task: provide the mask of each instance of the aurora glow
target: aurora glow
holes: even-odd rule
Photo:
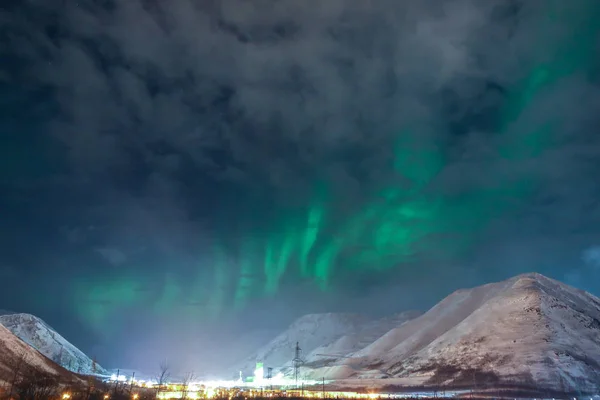
[[[156,333],[155,343],[183,346],[207,330],[227,325],[237,335],[249,328],[285,324],[297,314],[351,309],[372,312],[382,304],[396,311],[431,303],[455,288],[535,270],[585,285],[599,274],[577,258],[586,248],[598,246],[595,179],[600,136],[594,135],[600,113],[599,68],[600,4],[595,0],[521,2],[454,0],[442,11],[432,2],[344,2],[307,8],[301,0],[274,4],[270,13],[250,2],[246,8],[181,2],[170,10],[136,1],[109,8],[84,0],[81,7],[17,4],[0,12],[13,43],[7,51],[7,69],[0,71],[2,145],[0,195],[2,248],[0,278],[8,283],[0,308],[28,309],[67,334],[80,335],[82,346],[118,359],[146,353],[139,349],[111,350],[115,343]],[[163,351],[154,343],[145,347]]]
[[[375,271],[402,267],[403,262],[435,256],[427,254],[432,247],[444,258],[456,256],[477,244],[477,238],[491,220],[515,211],[515,199],[522,199],[531,194],[536,183],[532,176],[502,176],[491,185],[450,196],[431,190],[448,161],[444,144],[436,141],[437,136],[421,133],[417,120],[414,128],[398,128],[394,158],[390,169],[396,175],[391,184],[370,195],[371,199],[338,223],[331,216],[339,200],[327,190],[327,182],[320,181],[318,186],[326,189],[315,191],[315,198],[311,205],[301,210],[292,210],[276,221],[266,237],[247,236],[235,251],[236,257],[227,256],[221,245],[214,248],[211,260],[212,277],[205,282],[201,276],[191,290],[185,289],[168,275],[159,298],[155,302],[157,312],[167,312],[183,304],[205,304],[190,313],[197,316],[217,316],[232,307],[241,310],[249,299],[265,296],[275,296],[285,276],[298,276],[312,281],[325,292],[335,281],[336,275],[356,271]],[[498,138],[505,138],[497,148],[498,156],[516,162],[525,162],[536,158],[553,147],[553,132],[561,127],[561,115],[549,115],[541,120],[529,121],[526,116],[529,108],[548,90],[589,66],[595,43],[589,39],[599,30],[590,10],[586,21],[569,21],[570,16],[549,16],[556,23],[571,24],[574,34],[563,43],[554,43],[554,50],[548,53],[546,63],[532,68],[519,86],[510,89],[502,111],[498,115]],[[148,303],[147,296],[136,294],[136,283],[118,279],[103,285],[95,283],[91,289],[85,289],[85,299],[81,304],[93,304],[80,312],[95,325],[103,325],[109,313],[121,311],[108,309],[96,298],[100,292],[109,297],[119,299],[120,307]],[[498,173],[490,165],[488,173],[491,177]]]

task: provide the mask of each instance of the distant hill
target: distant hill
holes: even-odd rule
[[[592,392],[600,388],[600,298],[539,274],[532,273],[517,276],[505,281],[457,291],[447,297],[426,313],[395,328],[363,348],[330,361],[336,365],[313,368],[305,367],[305,375],[330,379],[357,378],[397,378],[424,377],[426,385],[450,387],[482,385],[519,384],[546,388],[563,392],[576,391]]]
[[[0,315],[0,323],[15,335],[38,351],[64,368],[73,372],[84,374],[107,374],[107,371],[94,362],[90,358],[69,342],[41,319],[33,315],[21,313],[8,313],[10,314]]]
[[[239,364],[234,367],[232,371],[241,371],[246,375],[251,374],[254,370],[256,362],[263,362],[265,367],[271,367],[279,369],[294,358],[296,342],[300,342],[304,354],[309,353],[319,347],[332,342],[349,333],[355,331],[369,320],[365,316],[356,314],[345,314],[326,313],[322,314],[309,314],[298,319],[290,325],[287,329],[265,345],[261,347]]]
[[[303,365],[307,368],[316,368],[329,365],[338,361],[337,355],[345,356],[361,349],[375,341],[392,329],[399,327],[406,322],[418,317],[421,313],[417,311],[408,311],[388,317],[366,321],[365,323],[358,326],[353,331],[347,332],[342,336],[331,342],[326,343],[313,350],[303,358]]]

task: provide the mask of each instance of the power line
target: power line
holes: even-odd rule
[[[295,356],[293,360],[294,374],[296,385],[297,388],[299,371],[301,365],[302,365],[303,361],[301,358],[301,349],[299,345],[299,342],[296,342],[295,352]]]

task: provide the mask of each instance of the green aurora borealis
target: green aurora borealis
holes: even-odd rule
[[[439,178],[455,155],[448,150],[451,146],[438,135],[422,132],[426,120],[398,127],[389,168],[390,179],[366,196],[367,201],[340,211],[338,204],[345,201],[324,179],[315,179],[315,189],[309,206],[278,210],[274,218],[266,218],[268,229],[249,229],[238,238],[215,238],[211,250],[203,249],[196,272],[183,277],[176,273],[164,272],[160,289],[149,289],[149,282],[157,277],[130,273],[126,269],[92,280],[82,279],[75,283],[73,295],[80,316],[95,328],[104,327],[117,311],[150,307],[153,314],[183,317],[211,318],[235,311],[243,311],[253,300],[277,296],[287,279],[300,279],[323,291],[332,290],[339,276],[350,274],[376,274],[395,269],[400,275],[407,264],[420,260],[437,261],[460,258],[474,246],[491,222],[512,215],[533,194],[540,183],[535,171],[513,174],[503,171],[506,165],[525,165],[554,147],[563,121],[559,113],[541,116],[533,109],[552,88],[579,74],[586,73],[594,55],[595,38],[599,30],[596,20],[598,5],[590,3],[594,9],[578,11],[587,15],[585,23],[569,15],[548,14],[548,19],[566,24],[576,32],[568,41],[553,43],[554,48],[541,51],[543,61],[531,66],[516,86],[508,88],[501,107],[496,114],[496,128],[490,140],[494,154],[480,166],[478,174],[487,178],[478,188],[451,192],[439,187]],[[414,274],[427,272],[409,271]]]

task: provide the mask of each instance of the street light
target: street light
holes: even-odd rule
[[[139,393],[138,395],[137,393],[133,395],[133,399],[136,400],[139,398]]]
[[[65,393],[62,395],[62,399],[70,399],[71,395],[69,393]]]

